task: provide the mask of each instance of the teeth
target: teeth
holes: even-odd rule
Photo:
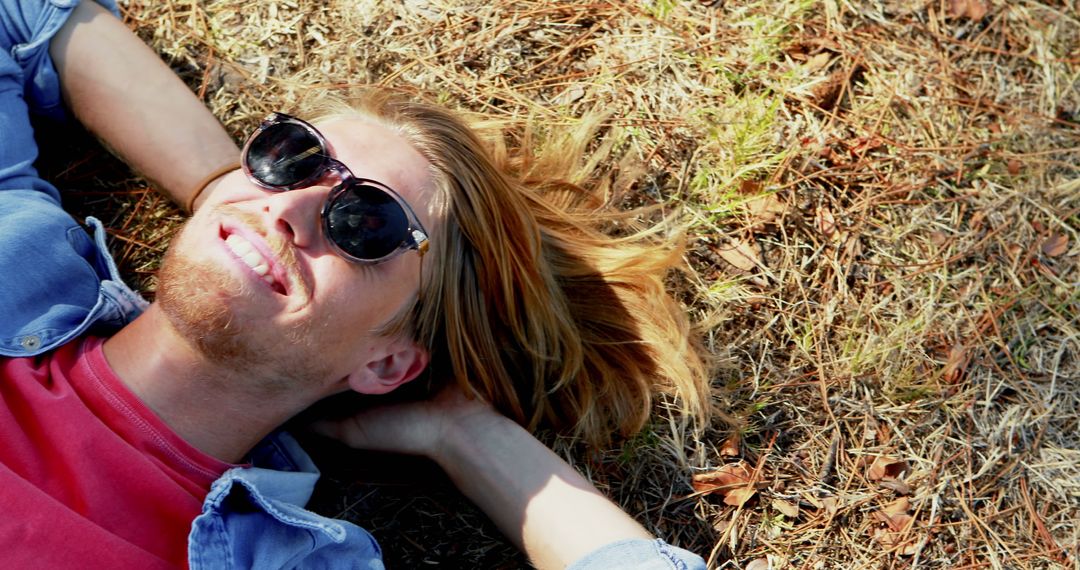
[[[254,247],[248,241],[237,234],[231,234],[227,237],[226,242],[234,252],[241,256],[247,252],[254,251]]]
[[[263,280],[272,285],[275,281],[273,277],[269,273],[269,264],[249,241],[237,234],[230,234],[225,241],[226,245],[247,265],[253,269]]]
[[[241,256],[244,262],[250,266],[258,272],[258,267],[266,268],[266,265],[261,255],[255,251],[251,251]],[[260,275],[265,272],[264,270]]]

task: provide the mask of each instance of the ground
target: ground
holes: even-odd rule
[[[429,0],[129,1],[121,3],[124,20],[175,68],[239,140],[267,111],[288,110],[310,92],[373,85],[422,96],[500,123],[511,142],[525,125],[570,125],[587,116],[604,116],[598,136],[646,167],[627,204],[660,204],[688,224],[685,268],[669,280],[715,358],[713,423],[700,433],[683,428],[663,406],[642,434],[607,451],[552,440],[574,465],[657,535],[706,557],[711,568],[1080,568],[1080,271],[1080,17],[1075,0],[1040,3],[991,0],[739,2],[675,0],[582,2]],[[322,511],[358,521],[381,541],[390,567],[520,568],[528,563],[427,463],[323,448],[315,453],[329,468],[316,502]],[[177,208],[102,152],[64,136],[74,149],[46,165],[77,209],[104,217],[124,274],[152,297],[159,256],[183,217]]]

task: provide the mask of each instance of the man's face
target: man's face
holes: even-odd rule
[[[411,250],[377,265],[360,265],[338,256],[324,235],[320,211],[330,189],[339,182],[334,175],[311,187],[283,192],[270,192],[251,183],[239,170],[226,176],[170,246],[161,274],[158,295],[162,309],[177,329],[211,359],[263,378],[263,389],[295,387],[300,382],[324,384],[347,376],[387,350],[390,340],[373,333],[410,302],[418,290],[421,257]],[[429,205],[431,186],[429,163],[404,140],[390,130],[356,117],[317,125],[329,143],[337,159],[346,164],[358,178],[374,179],[392,188],[408,202],[426,228],[433,228]]]

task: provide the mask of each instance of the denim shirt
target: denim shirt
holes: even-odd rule
[[[109,334],[132,320],[148,305],[144,299],[124,284],[106,247],[106,231],[97,219],[87,218],[93,237],[61,208],[60,195],[54,186],[40,178],[32,165],[38,153],[29,119],[30,111],[62,118],[58,78],[48,55],[48,42],[64,23],[78,0],[0,0],[0,287],[0,356],[27,357],[45,353],[87,332]],[[230,469],[213,484],[188,538],[191,569],[319,567],[382,570],[381,553],[372,535],[352,523],[323,517],[305,509],[320,472],[292,437],[282,431],[267,438],[248,456],[250,466]],[[115,1],[99,1],[116,15]]]
[[[305,509],[319,475],[318,470],[295,440],[283,431],[264,441],[251,455],[252,467],[230,469],[214,483],[204,502],[202,513],[194,520],[189,538],[189,567],[194,570],[223,570],[241,568],[354,568],[368,570],[383,570],[381,551],[374,538],[363,529],[349,522],[323,517]]]
[[[143,298],[124,284],[107,249],[105,227],[95,218],[86,219],[93,238],[61,207],[59,191],[38,176],[33,164],[38,152],[28,117],[31,111],[57,118],[63,117],[58,79],[48,55],[48,42],[64,23],[79,0],[0,0],[0,356],[27,357],[45,353],[86,332],[110,334],[135,318],[148,306]],[[292,436],[280,431],[263,440],[249,456],[249,466],[230,469],[213,483],[189,534],[189,566],[197,570],[312,567],[382,570],[381,552],[372,535],[353,523],[324,517],[305,509],[320,473]],[[571,566],[575,570],[618,568],[704,570],[702,558],[659,541],[635,540],[606,545]],[[116,15],[116,0],[97,0]]]

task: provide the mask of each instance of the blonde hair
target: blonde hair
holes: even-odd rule
[[[444,108],[395,97],[368,93],[348,102],[324,99],[313,104],[322,119],[343,114],[360,115],[398,133],[431,163],[436,188],[434,221],[418,303],[383,327],[386,334],[410,334],[431,352],[431,377],[456,381],[465,391],[480,396],[529,429],[549,428],[579,436],[594,445],[609,442],[613,434],[634,435],[647,423],[655,393],[669,394],[683,412],[703,420],[709,413],[708,375],[685,314],[664,289],[668,271],[681,262],[681,249],[658,228],[632,230],[634,214],[608,206],[599,197],[610,185],[591,164],[582,165],[583,152],[595,129],[587,125],[574,135],[537,153],[529,136],[519,150],[507,151],[500,134],[487,144],[460,118]],[[596,183],[592,193],[580,186],[585,181]]]

